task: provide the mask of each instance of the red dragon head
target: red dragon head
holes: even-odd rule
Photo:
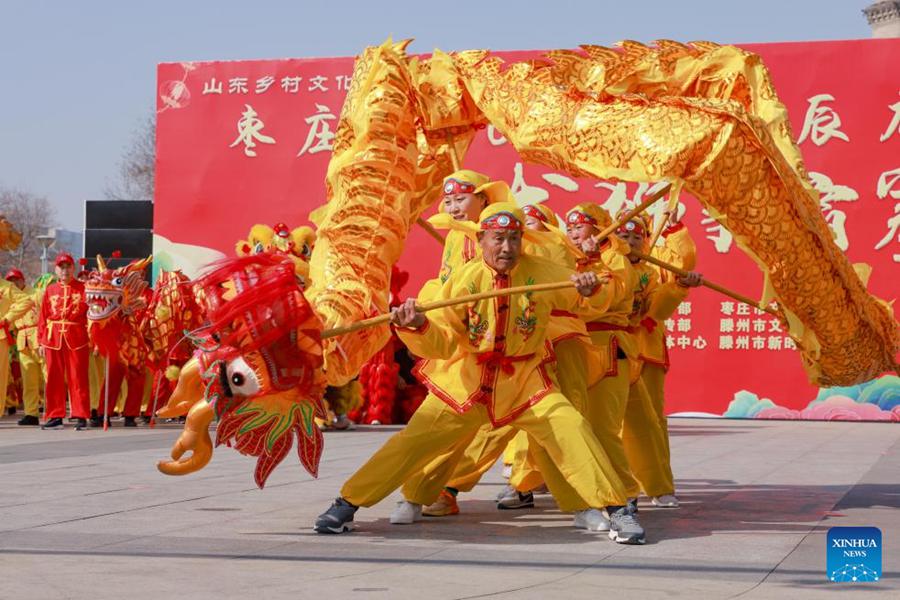
[[[258,457],[255,478],[261,488],[273,468],[284,459],[296,438],[300,462],[315,476],[324,441],[313,419],[324,414],[321,401],[324,384],[322,369],[321,323],[302,293],[291,264],[273,252],[222,261],[197,282],[198,296],[209,322],[193,335],[200,348],[181,370],[176,387],[166,406],[156,412],[161,418],[187,414],[185,429],[172,451],[173,461],[159,463],[158,468],[166,474],[181,475],[196,471],[207,464],[213,453],[207,427],[214,417],[219,419],[215,443],[234,447],[241,453]],[[185,451],[192,451],[191,456],[181,459]]]
[[[153,257],[134,261],[127,265],[116,269],[109,269],[101,255],[97,255],[98,270],[91,272],[85,285],[85,293],[88,306],[88,319],[93,322],[102,323],[120,315],[130,315],[145,306],[144,293],[148,286],[144,278],[144,272]]]

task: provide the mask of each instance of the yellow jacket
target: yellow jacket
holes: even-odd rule
[[[621,293],[615,298],[607,312],[601,316],[588,322],[587,327],[593,343],[603,351],[606,362],[605,376],[615,376],[618,371],[617,358],[636,359],[639,353],[637,342],[633,335],[629,317],[633,309],[634,292],[638,284],[637,277],[630,262],[616,244],[607,244],[599,255],[589,256],[579,261],[578,270],[583,271],[591,270],[598,273],[611,272],[621,283]]]
[[[4,328],[0,328],[0,340],[10,340],[10,330],[15,322],[32,309],[34,305],[33,301],[30,295],[20,290],[12,283],[4,280],[0,280],[0,319],[7,321],[8,327]]]
[[[654,301],[647,300],[640,315],[634,315],[632,321],[637,320],[637,338],[640,351],[639,356],[641,361],[661,366],[667,370],[669,366],[669,358],[666,343],[664,321],[673,315],[682,301],[687,297],[689,289],[677,285],[671,272],[657,267],[641,263],[641,272],[651,271],[656,274],[656,289],[649,290],[654,294]],[[696,264],[696,246],[687,229],[682,225],[664,232],[665,244],[654,248],[651,253],[659,259],[687,270],[693,270]]]
[[[469,304],[459,305],[428,313],[426,324],[416,330],[398,328],[397,333],[413,354],[425,358],[416,368],[417,375],[434,394],[461,414],[478,402],[485,405],[494,426],[504,426],[556,388],[554,371],[550,366],[556,360],[546,331],[553,309],[567,311],[587,319],[596,318],[606,310],[618,291],[618,283],[613,281],[598,287],[592,298],[584,298],[573,288],[488,299]],[[522,255],[518,264],[508,275],[499,275],[481,260],[476,260],[455,271],[433,299],[447,299],[499,288],[567,280],[573,272],[541,258]]]
[[[453,272],[457,270],[467,263],[481,254],[480,248],[476,240],[462,231],[456,230],[449,230],[445,239],[444,250],[442,256],[442,261],[439,276],[441,283],[445,282]]]
[[[38,309],[41,299],[41,290],[36,290],[30,287],[26,287],[21,293],[25,294],[31,299],[32,303],[31,307],[18,319],[14,322],[13,327],[16,332],[16,337],[17,349],[21,352],[26,350],[30,350],[37,354],[39,347],[37,331],[37,325],[39,316]]]

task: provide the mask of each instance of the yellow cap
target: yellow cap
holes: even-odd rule
[[[575,205],[566,214],[565,221],[567,225],[584,222],[594,225],[598,230],[602,230],[612,224],[612,219],[608,211],[607,211],[595,203],[588,202]]]
[[[473,187],[471,193],[481,193],[485,195],[488,204],[500,202],[513,202],[514,199],[508,185],[502,181],[492,181],[489,176],[478,172],[466,169],[461,169],[445,177],[443,181],[443,193],[445,194],[454,192],[452,182],[455,181],[464,184],[468,184]]]

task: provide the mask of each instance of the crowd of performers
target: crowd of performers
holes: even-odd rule
[[[79,431],[89,425],[100,426],[105,415],[108,420],[113,412],[124,417],[124,427],[137,427],[138,421],[149,422],[152,407],[149,401],[152,378],[150,369],[139,369],[135,376],[120,368],[120,363],[112,361],[107,386],[106,359],[90,341],[88,316],[89,304],[85,285],[91,274],[85,267],[86,260],[79,260],[81,270],[76,273],[76,263],[71,255],[62,252],[55,259],[54,272],[40,277],[30,286],[20,269],[8,269],[0,286],[0,387],[4,414],[14,414],[21,409],[25,413],[18,421],[19,426],[40,426],[44,429],[63,429],[68,406],[71,421]],[[101,397],[106,392],[111,395],[111,402],[104,402]],[[43,409],[44,423],[39,419]]]
[[[118,268],[108,267],[102,257],[98,257],[97,269],[87,270],[88,261],[80,259],[77,273],[74,257],[63,252],[55,258],[53,271],[29,285],[20,269],[9,269],[0,285],[0,390],[5,390],[0,403],[0,416],[25,412],[18,421],[19,427],[39,426],[43,429],[64,429],[68,423],[77,430],[109,426],[120,421],[125,428],[153,424],[155,410],[164,406],[176,383],[179,367],[191,356],[194,341],[186,333],[203,324],[203,317],[193,296],[192,282],[178,272],[162,273],[154,290],[146,282],[150,259],[137,260]],[[346,429],[353,427],[351,416],[368,423],[406,422],[425,395],[424,388],[415,384],[408,368],[404,370],[411,385],[406,387],[398,364],[406,361],[399,351],[397,360],[384,354],[387,349],[371,360],[359,382],[326,390],[327,416],[319,421],[321,428]],[[308,226],[291,229],[280,223],[274,226],[253,225],[247,238],[235,244],[238,256],[276,252],[294,262],[298,282],[303,286],[316,234]],[[398,273],[396,286],[405,280]]]
[[[401,486],[403,498],[389,516],[392,524],[409,524],[427,517],[447,517],[461,512],[457,494],[471,490],[501,456],[510,482],[497,499],[498,509],[533,508],[535,491],[548,489],[563,512],[573,513],[575,528],[605,532],[617,543],[644,544],[645,533],[637,518],[637,499],[643,492],[656,507],[677,508],[663,405],[668,358],[663,323],[703,278],[693,271],[696,247],[684,225],[672,214],[662,233],[663,244],[649,248],[653,225],[640,213],[603,240],[598,236],[614,220],[602,207],[591,203],[578,204],[565,214],[565,231],[559,230],[557,216],[544,205],[517,207],[506,184],[465,169],[445,178],[440,213],[429,220],[435,227],[448,229],[439,276],[424,286],[417,299],[409,299],[392,309],[392,328],[411,353],[421,358],[415,373],[430,391],[405,428],[387,441],[341,488],[340,496],[315,523],[317,533],[349,532],[357,508],[373,506]],[[417,310],[423,303],[517,286],[557,282],[570,279],[569,288],[489,298],[426,313]],[[646,264],[636,253],[651,253],[690,272],[680,277]]]
[[[408,422],[343,485],[339,497],[314,525],[319,534],[349,532],[357,508],[374,505],[402,486],[403,499],[391,513],[390,523],[402,524],[459,514],[458,493],[469,491],[502,456],[509,485],[497,498],[498,509],[533,508],[535,492],[550,491],[561,511],[573,513],[575,528],[607,532],[617,543],[642,544],[646,537],[637,517],[637,498],[644,493],[656,507],[677,508],[664,406],[664,381],[669,364],[663,323],[703,278],[693,270],[696,254],[690,235],[675,213],[667,217],[660,244],[651,244],[652,222],[638,213],[605,239],[599,234],[614,222],[612,215],[594,203],[577,204],[565,214],[563,231],[555,214],[544,205],[517,206],[507,184],[470,170],[460,170],[445,178],[439,213],[429,220],[434,228],[447,230],[440,268],[415,299],[399,300],[406,274],[392,272],[392,341],[364,366],[357,381],[325,393],[333,411],[321,426],[348,428],[352,417],[373,423]],[[63,429],[67,403],[76,429],[110,426],[110,417],[120,413],[127,428],[151,421],[154,408],[162,406],[178,375],[172,373],[172,343],[154,360],[152,335],[167,329],[159,320],[160,285],[153,291],[143,283],[149,258],[113,271],[99,257],[97,271],[76,273],[71,255],[56,256],[53,276],[44,276],[29,288],[21,271],[10,269],[0,289],[0,389],[6,389],[5,406],[25,405],[21,426],[38,425],[42,395],[45,429]],[[297,278],[303,283],[315,235],[308,227],[291,230],[280,223],[273,228],[257,226],[235,247],[239,255],[277,251],[295,259]],[[503,288],[570,281],[566,288],[495,296],[423,314],[416,308],[424,303]],[[650,253],[689,272],[678,276],[645,263],[639,254]],[[120,319],[116,328],[98,326],[113,315]],[[8,386],[11,360],[18,381]]]

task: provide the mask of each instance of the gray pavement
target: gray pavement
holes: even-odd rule
[[[205,470],[183,478],[169,478],[156,472],[155,461],[165,457],[180,428],[96,431],[42,431],[17,427],[11,418],[0,419],[0,599],[89,599],[381,598],[651,598],[680,596],[698,598],[832,598],[839,594],[900,598],[900,425],[873,423],[815,423],[672,419],[671,428],[674,465],[683,506],[676,511],[642,507],[640,515],[650,540],[642,547],[615,545],[603,535],[572,530],[570,516],[557,511],[550,496],[539,497],[536,510],[497,511],[492,499],[504,483],[496,466],[472,493],[461,496],[462,515],[405,526],[391,526],[386,519],[399,495],[357,513],[357,530],[344,536],[318,536],[310,530],[315,517],[327,507],[342,483],[396,428],[361,428],[355,431],[327,433],[320,479],[311,479],[291,455],[272,475],[265,491],[257,490],[252,481],[253,460],[221,447]],[[831,584],[825,580],[825,538],[829,526],[869,525],[882,528],[885,578],[874,584]]]

